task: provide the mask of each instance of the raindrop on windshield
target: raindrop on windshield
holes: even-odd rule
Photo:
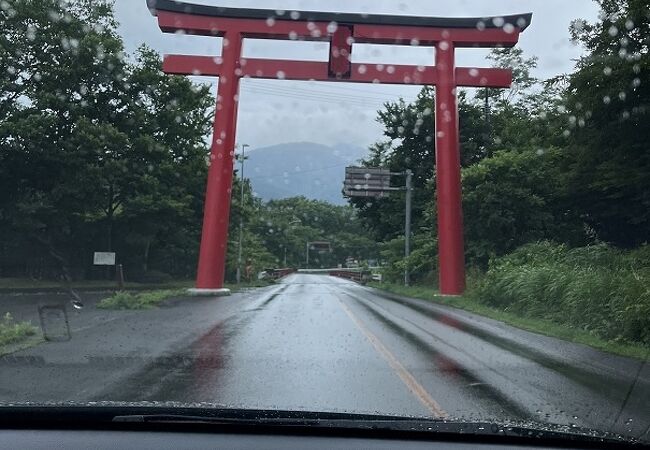
[[[492,19],[492,23],[497,27],[501,27],[504,25],[505,21],[503,17],[495,17]]]

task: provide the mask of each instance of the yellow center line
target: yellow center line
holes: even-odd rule
[[[386,347],[354,314],[344,302],[339,299],[342,308],[375,349],[389,364],[409,390],[413,393],[424,406],[431,411],[432,415],[437,418],[446,418],[448,415],[417,380],[413,376]]]

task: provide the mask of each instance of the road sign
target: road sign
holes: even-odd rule
[[[389,197],[389,191],[396,189],[390,187],[391,173],[389,169],[356,167],[346,167],[343,192],[345,196],[352,197]]]
[[[326,252],[331,252],[331,247],[330,242],[326,241],[314,241],[308,243],[310,250],[315,250],[323,253]]]
[[[111,266],[115,265],[116,257],[116,253],[112,252],[94,252],[94,265],[106,265]]]

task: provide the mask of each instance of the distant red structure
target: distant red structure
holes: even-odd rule
[[[455,67],[455,52],[457,48],[476,47],[512,47],[517,43],[521,32],[530,24],[532,14],[479,18],[441,18],[228,8],[185,3],[169,0],[148,0],[148,5],[163,32],[223,37],[222,56],[165,55],[163,69],[168,74],[219,76],[216,113],[204,212],[204,218],[196,286],[200,289],[214,289],[223,287],[231,193],[239,82],[242,77],[273,79],[431,85],[436,86],[436,169],[438,220],[440,289],[442,294],[457,295],[463,293],[465,284],[460,172],[458,117],[456,87],[509,87],[512,80],[511,70],[506,69]],[[241,58],[243,38],[289,40],[325,41],[330,43],[329,62]],[[350,58],[355,43],[435,46],[435,66],[387,65],[352,63]]]

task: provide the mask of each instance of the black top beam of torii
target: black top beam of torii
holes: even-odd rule
[[[332,22],[342,24],[352,24],[387,25],[432,28],[463,28],[467,29],[500,28],[507,26],[517,27],[521,31],[525,30],[532,21],[532,13],[498,16],[474,17],[427,17],[417,16],[330,12],[270,9],[235,8],[188,3],[172,0],[147,0],[147,4],[152,14],[156,15],[158,11],[163,11],[203,16],[242,19],[263,19],[322,22]]]

